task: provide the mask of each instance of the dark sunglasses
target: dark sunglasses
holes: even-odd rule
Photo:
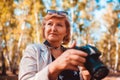
[[[52,10],[47,10],[47,14],[56,14],[64,16],[68,15],[68,12],[64,11],[60,11]]]

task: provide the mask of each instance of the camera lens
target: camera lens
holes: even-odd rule
[[[101,79],[108,75],[109,71],[106,67],[102,66],[96,70],[93,76],[93,77],[97,79]]]
[[[89,55],[86,57],[86,61],[85,66],[86,68],[90,73],[92,77],[92,79],[99,80],[100,80],[108,75],[109,71],[110,70],[106,67],[108,66],[105,66],[101,60],[100,61],[99,57],[101,54],[101,53],[96,47],[89,45],[85,45],[87,46],[77,47],[76,45],[75,49],[80,50],[81,50],[87,53]]]

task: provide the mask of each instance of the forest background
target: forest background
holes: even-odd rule
[[[41,43],[43,42],[43,38],[41,36],[41,24],[42,18],[46,15],[46,11],[51,9],[52,10],[63,10],[68,12],[68,16],[71,23],[72,28],[71,31],[72,36],[70,37],[72,38],[70,44],[71,44],[73,40],[77,40],[77,46],[83,46],[81,45],[91,44],[95,46],[100,50],[102,54],[100,57],[103,62],[107,65],[111,72],[112,73],[116,74],[120,72],[120,0],[0,0],[0,73],[3,75],[8,74],[9,71],[13,74],[18,74],[19,70],[19,63],[22,56],[22,54],[27,45],[33,43]]]

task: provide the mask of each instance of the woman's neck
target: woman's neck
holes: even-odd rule
[[[62,46],[60,44],[54,43],[50,43],[50,46],[54,48],[60,48]]]
[[[50,47],[58,48],[61,47],[61,43],[59,42],[57,42],[53,41],[55,42],[50,41],[48,42]]]
[[[61,47],[61,43],[59,42],[51,42],[46,40],[44,43],[46,45],[51,48],[56,49],[60,49]]]
[[[58,44],[57,46],[55,42],[54,44],[47,41],[47,40],[43,43],[47,46],[48,46],[48,48],[57,50],[61,50],[63,52],[67,49],[65,48],[59,43],[59,46]],[[52,45],[51,46],[51,44],[52,44]]]
[[[54,42],[55,43],[48,42],[47,39],[44,43],[47,47],[48,45],[48,47],[51,51],[51,52],[54,57],[55,58],[56,58],[61,55],[61,54],[64,50],[64,47],[63,49],[62,45],[59,44]]]

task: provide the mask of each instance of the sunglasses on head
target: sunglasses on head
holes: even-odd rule
[[[47,10],[47,14],[52,14],[50,15],[55,14],[56,14],[64,16],[68,15],[68,12],[64,11],[60,11],[52,10]]]

